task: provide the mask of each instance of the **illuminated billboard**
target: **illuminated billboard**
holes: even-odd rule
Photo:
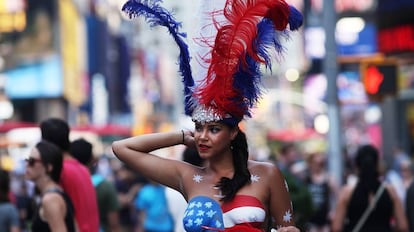
[[[58,97],[62,96],[63,89],[61,63],[59,57],[55,55],[37,62],[25,65],[20,65],[1,74],[6,77],[5,88],[6,95],[11,99],[43,98]]]

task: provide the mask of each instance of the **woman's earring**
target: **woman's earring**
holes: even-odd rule
[[[231,144],[230,149],[233,150],[233,146]]]

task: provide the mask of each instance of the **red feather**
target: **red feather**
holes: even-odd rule
[[[277,1],[277,5],[268,11],[268,13],[266,17],[271,19],[272,20],[276,30],[282,31],[286,29],[288,22],[288,20],[290,9],[289,5],[284,1]]]
[[[238,91],[233,88],[233,76],[239,70],[240,66],[246,63],[245,58],[247,54],[258,61],[263,62],[257,55],[253,46],[253,42],[257,35],[257,25],[264,17],[268,17],[272,19],[277,29],[281,28],[285,29],[287,25],[288,21],[289,6],[282,0],[227,0],[223,13],[229,23],[221,27],[216,23],[218,30],[216,38],[212,50],[210,64],[205,81],[196,92],[200,103],[207,106],[216,108],[217,112],[223,116],[228,113],[237,118],[242,118],[247,109],[242,108],[244,99]]]

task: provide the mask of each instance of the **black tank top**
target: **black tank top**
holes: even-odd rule
[[[360,231],[369,232],[391,232],[391,220],[393,213],[394,206],[389,192],[385,189],[377,202],[376,207],[372,211]],[[365,210],[368,206],[368,200],[365,194],[361,190],[361,186],[357,185],[354,190],[351,197],[347,210],[344,232],[351,231],[355,227]],[[380,183],[378,183],[377,190],[380,184]]]
[[[66,227],[68,232],[75,232],[74,214],[74,210],[73,205],[70,199],[67,194],[58,189],[53,189],[46,191],[45,195],[46,193],[52,192],[59,193],[63,198],[65,202],[67,210],[65,217],[65,221]],[[34,232],[47,232],[51,231],[49,226],[46,222],[41,219],[39,213],[40,209],[40,205],[39,205],[34,216],[34,218],[32,222],[32,226],[31,231]]]
[[[321,183],[314,183],[310,177],[307,178],[307,183],[310,194],[311,193],[314,210],[309,222],[316,225],[321,226],[329,224],[328,215],[329,211],[330,191],[329,186],[327,181],[325,181]]]

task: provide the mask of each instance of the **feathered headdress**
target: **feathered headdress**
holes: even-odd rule
[[[259,84],[262,74],[259,66],[263,64],[270,69],[272,58],[272,48],[278,54],[282,53],[283,48],[279,40],[280,35],[288,35],[287,26],[291,30],[296,30],[302,25],[302,14],[283,0],[210,0],[202,4],[211,6],[204,9],[205,20],[201,22],[199,35],[195,40],[201,49],[191,58],[188,45],[184,41],[186,34],[179,32],[181,24],[175,21],[170,12],[160,6],[161,0],[129,0],[121,9],[131,17],[144,16],[151,26],[166,26],[180,49],[179,62],[179,70],[183,78],[185,99],[185,113],[197,122],[223,121],[230,124],[235,125],[246,116],[251,117],[250,109],[258,102],[261,93]],[[206,70],[197,72],[198,76],[194,79],[189,61],[193,58],[197,59],[197,67]]]

